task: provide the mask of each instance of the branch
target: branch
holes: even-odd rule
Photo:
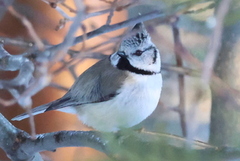
[[[0,70],[7,71],[14,71],[19,70],[19,74],[13,79],[9,80],[0,80],[0,89],[5,89],[9,90],[15,98],[16,99],[18,99],[20,95],[23,91],[26,88],[33,77],[34,66],[32,62],[27,58],[24,57],[20,55],[16,55],[16,56],[11,55],[4,49],[2,45],[0,45],[0,62],[1,60],[0,66]]]
[[[101,27],[93,31],[87,33],[86,35],[86,39],[90,39],[103,34],[106,33],[120,29],[126,27],[133,25],[137,23],[160,17],[162,18],[162,21],[166,21],[169,17],[165,14],[157,10],[150,13],[139,16],[136,17],[119,23],[111,25],[104,25]],[[53,54],[54,51],[59,51],[65,46],[64,42],[57,45],[51,47],[46,51],[45,52]],[[77,44],[83,42],[85,35],[82,35],[75,38],[72,44],[69,44],[68,48],[69,47]]]
[[[180,75],[187,75],[195,77],[199,77],[200,75],[200,71],[195,70],[190,68],[175,66],[170,64],[164,63],[162,63],[161,68],[163,70],[167,71],[174,72]]]
[[[228,99],[232,101],[236,106],[230,106],[224,107],[230,110],[235,110],[240,111],[240,108],[235,108],[240,106],[240,102],[238,98],[240,97],[240,91],[233,88],[228,85],[224,82],[217,76],[213,73],[211,76],[211,80],[210,86],[215,93],[218,93],[220,99]],[[192,53],[183,46],[184,50],[179,50],[180,53],[179,53],[185,61],[190,63],[194,65],[197,69],[201,70],[203,68],[203,64],[198,59],[194,57]],[[165,67],[163,63],[163,68],[165,68],[167,70],[173,71],[177,73],[190,75],[193,76],[199,76],[199,74],[198,70],[194,70],[186,68],[180,68],[174,67],[167,65]],[[169,47],[174,45],[171,44],[171,42],[166,42],[165,44],[169,46]],[[155,33],[155,35],[157,35],[159,37],[158,33]]]
[[[71,47],[74,41],[74,36],[76,32],[79,27],[79,24],[81,24],[83,19],[84,12],[85,8],[84,4],[80,1],[75,0],[75,4],[78,10],[76,16],[74,18],[73,24],[71,25],[69,30],[64,40],[61,44],[61,46],[59,50],[55,50],[54,53],[55,53],[51,58],[51,60],[52,62],[56,62],[62,59],[65,55],[69,47]],[[84,38],[84,34],[83,37]],[[82,39],[84,40],[86,39]]]
[[[187,128],[185,112],[185,90],[184,75],[180,74],[178,76],[179,97],[179,107],[178,105],[179,110],[180,120],[183,136],[186,137],[187,135]],[[176,57],[176,62],[178,67],[183,67],[183,61],[181,55],[181,53],[185,50],[181,42],[179,32],[178,26],[177,28],[178,17],[176,17],[171,25],[172,25],[173,36],[174,40],[174,49]]]
[[[106,152],[105,147],[106,143],[101,140],[100,136],[101,136],[99,132],[91,131],[63,131],[36,135],[36,139],[32,139],[30,135],[24,131],[16,128],[9,122],[5,118],[1,113],[0,115],[0,129],[1,133],[0,138],[0,146],[7,154],[10,159],[14,161],[21,161],[30,160],[37,161],[38,152],[48,150],[52,151],[60,147],[71,147],[75,146],[86,147],[90,147],[103,152]]]
[[[213,69],[217,56],[219,52],[222,40],[222,33],[224,21],[224,19],[228,12],[231,1],[232,0],[222,0],[217,10],[216,17],[215,21],[216,21],[215,27],[214,27],[212,36],[210,40],[210,43],[207,55],[206,54],[205,60],[203,65],[202,76],[203,81],[208,84],[212,75]]]
[[[11,5],[8,9],[11,14],[17,18],[21,20],[22,24],[26,27],[29,34],[36,44],[38,48],[38,49],[42,50],[44,49],[44,45],[41,40],[38,36],[29,20],[24,16],[19,13],[18,14],[12,6]]]
[[[14,39],[5,37],[1,37],[0,35],[0,43],[4,45],[13,45],[18,46],[24,48],[29,48],[34,46],[34,43],[33,42],[29,42],[22,40],[18,39]]]
[[[186,157],[192,157],[191,153],[195,156],[200,156],[204,155],[205,160],[217,160],[224,157],[224,159],[233,159],[240,156],[240,149],[233,147],[218,147],[210,145],[209,144],[197,141],[192,141],[193,145],[192,149],[184,148],[184,145],[189,142],[188,140],[178,136],[166,134],[161,134],[144,131],[123,130],[116,133],[103,133],[95,131],[62,131],[42,134],[36,135],[36,139],[32,139],[30,135],[24,131],[16,128],[9,122],[5,118],[1,113],[0,116],[0,129],[2,134],[0,136],[0,147],[6,152],[8,157],[13,161],[37,161],[42,160],[38,152],[49,150],[47,151],[55,151],[56,148],[65,147],[88,147],[93,148],[106,154],[116,160],[134,160],[146,160],[145,156],[151,156],[152,160],[158,160],[163,157],[167,160],[173,160],[174,154],[178,154],[178,158],[185,158],[187,161]]]
[[[106,25],[110,25],[113,15],[114,17],[114,12],[116,8],[117,4],[116,6],[118,0],[113,0],[113,2],[111,4],[111,8],[108,16],[107,19]]]
[[[29,139],[31,138],[30,135],[23,131],[16,128],[9,122],[5,118],[1,113],[0,116],[0,129],[1,133],[0,138],[0,147],[6,152],[8,157],[13,161],[33,160],[36,161],[38,161],[35,159],[39,158],[38,154],[34,155],[29,155],[23,151],[19,150],[18,151],[19,147],[18,143],[24,141],[25,139]]]

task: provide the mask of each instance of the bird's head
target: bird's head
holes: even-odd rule
[[[134,73],[141,74],[145,74],[149,75],[152,73],[159,73],[161,64],[160,63],[160,55],[158,50],[153,43],[150,36],[146,30],[143,24],[144,23],[137,23],[133,28],[129,34],[124,37],[122,41],[118,51],[111,55],[110,58],[111,64],[121,70],[127,70]]]

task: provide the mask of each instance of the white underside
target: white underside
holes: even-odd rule
[[[102,131],[117,131],[122,128],[131,127],[139,123],[148,117],[155,109],[158,103],[160,96],[162,85],[162,78],[160,73],[156,75],[146,76],[138,75],[133,77],[129,77],[125,82],[122,87],[117,96],[110,100],[105,102],[83,105],[75,108],[80,120],[85,124],[97,130]]]

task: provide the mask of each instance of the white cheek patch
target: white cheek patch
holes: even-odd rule
[[[113,66],[116,67],[119,61],[120,57],[118,54],[115,53],[110,56],[110,61]]]

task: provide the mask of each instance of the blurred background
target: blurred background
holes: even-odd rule
[[[221,1],[195,0],[191,3],[190,11],[198,11],[187,14],[183,14],[179,16],[178,27],[182,44],[187,51],[192,54],[190,58],[183,57],[183,67],[176,66],[176,53],[174,49],[174,44],[172,26],[168,23],[158,23],[156,19],[145,22],[146,27],[150,34],[153,41],[160,50],[162,62],[163,86],[161,97],[157,108],[152,115],[145,120],[137,127],[146,129],[148,131],[166,133],[187,137],[216,145],[239,145],[239,140],[237,136],[239,129],[239,108],[238,99],[239,81],[238,77],[239,73],[239,56],[238,51],[240,6],[237,0],[232,1],[227,15],[223,25],[221,44],[215,64],[214,69],[215,80],[208,84],[203,83],[201,77],[201,65],[206,60],[206,56],[209,52],[209,47],[216,22],[215,15]],[[72,85],[74,81],[74,76],[70,71],[71,69],[75,71],[77,76],[100,59],[105,57],[115,51],[126,28],[101,35],[72,47],[72,51],[81,51],[80,55],[86,53],[95,58],[84,58],[78,57],[77,64],[68,69],[62,69],[63,62],[58,62],[50,69],[49,73],[53,73],[52,78],[52,83],[47,87],[42,90],[33,97],[33,107],[52,101],[64,95],[66,89]],[[54,45],[62,42],[70,27],[72,22],[65,19],[56,8],[40,0],[16,0],[8,3],[19,13],[27,18],[32,24],[39,38],[46,44]],[[35,116],[36,130],[37,134],[64,130],[92,130],[81,124],[75,115],[68,114],[54,111]],[[172,6],[186,7],[190,2],[181,0],[152,0],[148,1],[140,1],[130,7],[114,12],[111,23],[114,24],[157,9],[165,12]],[[60,148],[55,152],[41,152],[45,160],[63,161],[84,160],[103,160],[108,159],[106,155],[90,148]],[[1,17],[0,26],[0,37],[16,39],[26,42],[33,42],[33,41],[26,28],[18,18],[9,12],[8,7],[3,6],[1,10],[7,12]],[[91,31],[100,27],[106,23],[109,13],[89,18],[83,21],[85,31],[80,29],[75,36]],[[182,70],[192,71],[200,73],[200,74],[192,74],[189,72],[184,74],[184,105],[185,123],[187,136],[184,135],[179,109],[180,97],[179,72],[182,76]],[[91,13],[111,7],[111,1],[95,0],[88,1],[84,1],[87,13]],[[7,107],[0,105],[0,112],[9,120],[15,116],[24,112],[24,111],[19,105],[15,104]],[[73,0],[59,1],[52,0],[53,4],[60,6],[65,13],[72,17],[76,14],[69,9],[60,4],[63,3],[72,8],[76,9]],[[11,54],[15,55],[20,54],[29,49],[12,45],[4,45],[4,48]],[[18,122],[12,122],[13,125],[30,133],[30,127],[28,119]],[[13,79],[18,73],[18,72],[0,71],[0,79]],[[0,98],[7,100],[12,98],[11,94],[6,90],[0,90]],[[124,0],[118,1],[119,5],[125,5],[136,1],[131,1]],[[0,160],[8,160],[3,151],[0,151]],[[68,61],[71,58],[67,55],[64,61]]]

